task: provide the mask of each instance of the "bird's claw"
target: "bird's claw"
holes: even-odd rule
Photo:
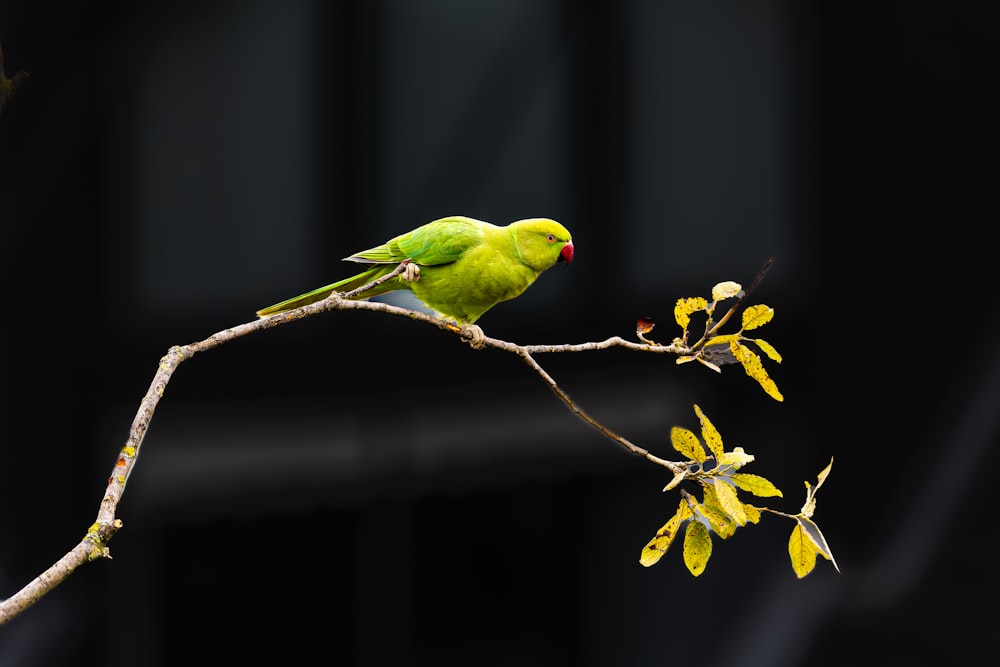
[[[402,278],[407,281],[412,282],[419,280],[420,276],[420,266],[412,262],[411,262],[405,265],[402,275]]]
[[[485,348],[485,335],[482,329],[478,325],[470,324],[462,328],[462,336],[469,339],[470,348],[478,350]]]
[[[448,328],[458,334],[463,338],[468,340],[470,347],[477,350],[485,348],[485,334],[479,325],[471,324],[460,327],[450,323],[447,323]]]

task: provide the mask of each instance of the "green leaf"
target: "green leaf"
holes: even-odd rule
[[[703,573],[706,567],[712,551],[712,544],[710,534],[705,525],[699,521],[691,521],[686,530],[683,551],[683,556],[685,564],[691,573],[696,577]]]
[[[694,409],[700,421],[702,437],[704,441],[715,457],[717,462],[723,454],[724,448],[721,435],[696,403]]]
[[[754,495],[760,497],[783,497],[781,491],[765,478],[757,475],[744,473],[736,473],[729,476],[729,478],[737,487]]]
[[[758,382],[767,394],[778,401],[783,401],[783,397],[776,385],[764,369],[760,359],[754,352],[745,346],[733,341],[730,345],[730,349],[735,357],[743,366],[746,373]]]
[[[695,312],[707,310],[708,302],[702,297],[689,297],[678,299],[674,311],[675,319],[677,323],[682,329],[686,331],[690,320],[690,315]]]
[[[744,330],[749,330],[757,328],[764,325],[770,321],[774,315],[774,311],[771,307],[764,305],[753,305],[744,310],[742,317],[742,326]]]
[[[792,566],[798,578],[802,578],[809,574],[815,567],[817,550],[815,544],[807,535],[800,521],[793,530],[789,541],[788,550]]]
[[[687,429],[675,426],[671,431],[671,439],[673,447],[679,452],[689,458],[701,463],[705,461],[707,457],[703,448],[694,433]]]

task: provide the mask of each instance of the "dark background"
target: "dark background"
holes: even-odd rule
[[[1000,378],[996,273],[995,22],[964,4],[767,2],[318,2],[5,2],[0,7],[0,34],[8,76],[23,68],[32,74],[0,117],[0,281],[4,294],[0,466],[0,595],[12,594],[73,546],[89,526],[134,413],[164,351],[250,319],[256,309],[349,274],[340,258],[437,217],[460,213],[502,224],[535,215],[557,218],[575,234],[576,261],[549,272],[519,300],[498,306],[479,321],[489,335],[521,343],[583,342],[632,333],[637,316],[657,318],[656,340],[670,341],[675,298],[706,294],[720,280],[750,281],[769,255],[777,259],[752,300],[776,307],[776,319],[761,332],[786,358],[768,366],[787,400],[778,405],[734,366],[722,373],[619,350],[538,359],[586,410],[634,442],[668,458],[670,426],[696,427],[693,402],[705,409],[727,441],[758,456],[752,468],[786,491],[773,505],[795,513],[809,481],[835,456],[815,517],[838,557],[799,582],[786,561],[790,522],[772,516],[716,545],[708,570],[694,580],[674,548],[655,568],[638,566],[639,551],[677,504],[662,470],[628,455],[575,418],[522,362],[498,351],[474,352],[454,338],[414,322],[363,313],[327,314],[228,344],[181,366],[160,405],[119,511],[125,527],[110,544],[114,559],[87,565],[0,632],[2,665],[164,665],[244,662],[363,665],[818,665],[968,662],[993,656],[996,613],[994,486]]]

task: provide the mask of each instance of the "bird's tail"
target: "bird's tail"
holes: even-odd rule
[[[366,271],[356,275],[286,300],[262,309],[256,312],[257,317],[264,317],[285,312],[320,301],[335,291],[348,292],[364,285],[394,270],[395,266],[378,265]],[[394,280],[390,280],[369,291],[363,293],[357,297],[362,299],[398,289]]]

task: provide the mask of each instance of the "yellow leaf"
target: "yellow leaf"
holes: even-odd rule
[[[723,480],[719,479],[714,479],[714,484],[716,495],[723,510],[730,516],[731,516],[738,526],[742,526],[746,524],[747,518],[743,508],[743,503],[739,500],[735,488]]]
[[[642,550],[640,564],[646,567],[656,564],[666,552],[674,540],[682,522],[691,516],[691,511],[686,501],[682,499],[675,515],[662,526],[655,536]]]
[[[735,531],[737,527],[735,521],[722,507],[712,485],[708,485],[703,488],[703,502],[695,507],[699,513],[710,523],[712,530],[716,532],[721,538],[728,539]]]
[[[777,401],[783,401],[783,397],[773,381],[768,375],[761,362],[760,358],[747,347],[736,342],[730,343],[730,349],[735,357],[743,366],[746,373],[758,382],[766,393]]]
[[[711,369],[718,373],[721,373],[721,368],[717,365],[707,360],[703,356],[699,355],[695,357],[698,362]]]
[[[832,456],[830,463],[819,473],[817,477],[817,481],[816,490],[820,488],[830,473],[833,465],[834,460]]]
[[[759,509],[752,505],[744,503],[743,508],[749,522],[756,524],[758,524],[761,516],[761,513]]]
[[[733,535],[738,526],[731,516],[718,506],[703,503],[698,505],[699,512],[709,523],[713,531],[723,539],[727,539]]]
[[[810,518],[801,517],[796,517],[800,527],[805,535],[811,542],[815,550],[826,559],[830,561],[839,573],[839,568],[825,539],[819,528]]]
[[[770,321],[774,315],[774,309],[765,305],[754,305],[745,309],[742,316],[742,325],[744,330],[754,329],[764,325]]]
[[[778,363],[782,363],[782,357],[771,344],[762,339],[747,339],[755,343],[769,358]]]
[[[707,457],[703,448],[694,433],[687,429],[675,426],[671,431],[671,439],[673,447],[679,452],[689,458],[701,463],[705,461]]]
[[[712,297],[714,301],[719,301],[739,295],[742,290],[742,288],[740,284],[733,281],[724,281],[715,285],[712,290]]]
[[[801,524],[797,523],[790,537],[788,548],[792,566],[798,578],[802,578],[810,573],[815,567],[817,551],[813,542],[806,534]]]
[[[723,443],[721,435],[696,403],[694,409],[700,421],[702,437],[705,443],[714,455],[718,462],[724,451]]]
[[[674,313],[676,322],[682,329],[686,330],[690,321],[690,315],[695,312],[703,311],[707,308],[708,302],[702,297],[690,297],[686,298],[681,298],[676,302]]]
[[[692,473],[690,472],[688,468],[679,468],[681,469],[676,469],[672,478],[663,488],[663,492],[669,491],[678,486],[682,482],[690,477]]]
[[[804,481],[807,491],[806,500],[800,511],[800,514],[805,517],[810,518],[815,511],[816,502],[814,496],[814,491],[808,481]]]
[[[742,336],[739,334],[726,334],[724,335],[719,335],[709,338],[704,344],[705,347],[719,345],[729,345],[731,342],[741,340]]]
[[[806,501],[801,509],[801,513],[805,518],[810,518],[815,511],[816,503],[815,497],[816,493],[825,481],[831,471],[833,462],[833,457],[831,461],[817,477],[817,484],[814,489],[807,480],[805,484],[807,491]]]
[[[757,475],[744,473],[737,473],[730,476],[730,478],[737,487],[754,495],[760,497],[773,497],[771,496],[783,497],[781,491],[765,478]]]
[[[745,452],[742,447],[735,447],[732,451],[723,453],[718,460],[719,465],[729,466],[735,470],[755,460],[754,456]]]
[[[686,530],[683,551],[684,562],[691,574],[697,577],[705,570],[712,551],[712,545],[709,530],[699,521],[690,521]]]

